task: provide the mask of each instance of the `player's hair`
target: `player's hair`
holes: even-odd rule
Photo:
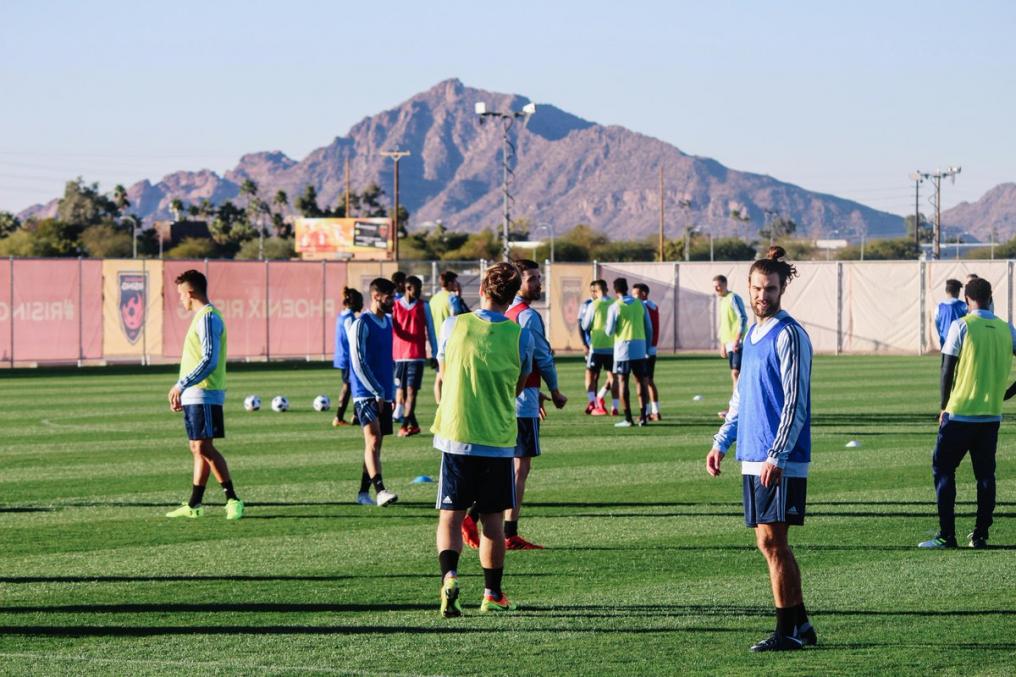
[[[391,275],[391,280],[397,287],[406,283],[407,279],[406,273],[402,271],[396,271]]]
[[[179,275],[175,280],[175,285],[188,284],[193,291],[202,296],[207,296],[207,279],[204,274],[199,271],[194,269],[190,269]]]
[[[971,273],[967,274],[966,279],[968,282],[975,279],[979,279],[979,276],[975,273]]]
[[[749,273],[749,278],[755,271],[760,272],[766,275],[775,274],[779,275],[781,287],[785,286],[792,278],[798,276],[798,272],[795,266],[783,260],[786,256],[786,252],[781,246],[771,246],[768,251],[766,258],[756,260],[751,267]]]
[[[363,307],[363,297],[361,292],[354,288],[345,287],[343,290],[343,298],[342,300],[343,306],[355,312],[359,312]]]
[[[412,287],[416,292],[418,297],[422,287],[422,281],[419,277],[415,276],[408,276],[405,281],[407,287]]]
[[[623,277],[620,277],[613,280],[613,288],[614,292],[623,294],[627,293],[629,288],[628,284],[627,279]]]
[[[963,288],[963,284],[959,280],[953,279],[947,279],[945,283],[945,289],[948,294],[952,296],[957,297]]]
[[[643,283],[637,283],[633,285],[634,289],[644,293],[648,296],[650,292],[650,289],[648,285]]]
[[[448,289],[454,283],[458,276],[458,274],[450,270],[446,270],[439,274],[439,278],[441,285],[443,289]]]
[[[524,275],[527,270],[539,270],[539,264],[534,261],[527,259],[516,259],[514,263],[521,275]]]
[[[602,293],[607,294],[607,282],[603,279],[597,279],[592,282],[590,286],[595,286],[599,288]]]
[[[969,281],[965,286],[964,293],[967,298],[978,303],[982,309],[986,309],[991,302],[992,294],[991,284],[986,280],[982,278],[976,278]]]
[[[522,276],[517,266],[507,262],[499,262],[488,268],[484,274],[481,284],[481,293],[489,298],[498,305],[507,305],[513,300],[521,286]]]
[[[718,282],[725,285],[729,283],[728,282],[727,277],[721,274],[720,275],[716,275],[713,279],[714,282]]]
[[[379,277],[374,279],[370,284],[370,291],[382,294],[392,294],[395,290],[395,284],[389,279]]]

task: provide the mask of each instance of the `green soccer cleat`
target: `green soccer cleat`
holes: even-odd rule
[[[489,595],[485,595],[479,609],[481,613],[503,613],[516,610],[517,606],[508,599],[506,595],[502,593],[500,599],[496,599]]]
[[[957,543],[955,537],[943,537],[940,533],[932,539],[919,543],[917,547],[923,549],[936,549],[957,548]]]
[[[446,618],[458,617],[462,615],[462,609],[459,600],[459,591],[458,582],[456,577],[446,577],[442,584],[440,596],[441,600],[441,615]]]
[[[195,519],[203,516],[204,511],[200,504],[192,509],[186,502],[179,507],[165,514],[166,518],[186,518]]]
[[[238,499],[228,499],[226,505],[226,520],[238,520],[242,518],[244,514],[244,503]]]

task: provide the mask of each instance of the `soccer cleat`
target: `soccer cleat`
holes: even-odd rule
[[[410,425],[406,430],[405,437],[409,437],[420,434],[422,432],[420,427],[417,425]]]
[[[644,427],[648,425],[649,421],[648,417],[642,416],[638,421],[638,426],[640,427]]]
[[[360,492],[357,496],[356,503],[366,506],[374,506],[375,504],[374,500],[371,497],[369,491],[367,492]]]
[[[226,520],[238,520],[242,518],[244,514],[244,503],[238,499],[228,499],[225,507],[226,511]]]
[[[918,547],[922,549],[933,549],[956,548],[957,544],[955,537],[943,538],[940,533],[932,539],[919,543]]]
[[[203,516],[203,507],[199,505],[192,508],[186,502],[179,507],[165,514],[165,516],[169,518],[189,518],[194,519]]]
[[[604,399],[602,398],[597,398],[595,402],[596,406],[595,408],[600,409],[606,411],[606,404]]]
[[[797,628],[795,634],[796,637],[801,640],[804,646],[813,646],[817,645],[817,634],[813,626],[809,622],[802,626]]]
[[[659,414],[654,413],[650,413],[647,417],[649,421],[658,421],[661,419],[660,418]]]
[[[591,415],[594,410],[595,410],[596,406],[595,402],[594,401],[590,401],[584,411],[585,415]]]
[[[505,546],[507,550],[529,550],[544,549],[544,546],[529,542],[520,536],[516,535],[505,538]]]
[[[476,522],[472,516],[467,514],[464,519],[461,526],[461,530],[464,541],[471,549],[479,549],[479,537],[478,528]]]
[[[609,415],[606,409],[595,407],[590,413],[591,416],[605,416]]]
[[[753,652],[780,651],[786,651],[799,650],[804,648],[804,641],[799,638],[782,634],[778,632],[774,632],[771,636],[754,644],[749,648]]]
[[[975,549],[988,549],[987,538],[976,534],[976,531],[968,535],[968,547]]]
[[[628,428],[633,427],[634,423],[631,421],[626,419],[614,424],[614,427],[619,428]]]
[[[386,489],[377,493],[377,506],[381,507],[385,507],[397,501],[398,497],[395,493]]]
[[[614,406],[611,410],[611,416],[618,416],[620,415],[619,410],[615,407]]]
[[[333,427],[346,427],[352,425],[343,419],[337,417],[333,419],[332,424]]]
[[[407,426],[403,425],[404,426],[401,426],[397,434],[397,436],[401,438],[410,436],[409,435]]]
[[[502,593],[500,599],[495,599],[493,596],[485,594],[479,609],[481,613],[502,613],[516,610],[516,605],[510,601],[504,593]]]
[[[459,600],[459,590],[457,578],[452,576],[448,576],[443,579],[440,595],[441,603],[440,611],[443,617],[447,618],[458,617],[462,615],[462,609]]]

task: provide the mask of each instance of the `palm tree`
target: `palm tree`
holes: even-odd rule
[[[184,210],[183,202],[178,198],[173,198],[170,203],[170,210],[173,216],[173,220],[177,222],[181,220],[181,217]]]
[[[117,209],[117,214],[122,215],[125,209],[129,207],[131,203],[128,198],[127,192],[125,188],[122,184],[117,184],[113,191],[113,202]]]
[[[278,211],[271,215],[272,220],[276,230],[276,234],[280,237],[288,237],[290,231],[289,224],[286,223],[284,211],[289,206],[287,193],[283,190],[278,190],[273,198],[273,203]]]

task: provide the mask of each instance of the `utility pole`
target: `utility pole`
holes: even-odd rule
[[[396,150],[392,151],[381,151],[382,156],[394,159],[394,191],[393,200],[394,204],[393,213],[393,249],[394,261],[399,262],[399,163],[401,159],[410,155],[411,151],[404,151]]]
[[[920,229],[919,192],[919,187],[925,176],[919,170],[912,173],[911,178],[915,183],[915,210],[914,214],[915,220],[915,245],[918,258],[921,256]]]
[[[344,171],[345,193],[345,197],[344,214],[346,218],[352,218],[350,202],[350,180],[349,159],[347,154],[344,160]]]
[[[663,263],[665,259],[664,244],[664,188],[663,165],[661,164],[659,168],[659,261]]]
[[[956,175],[960,173],[962,168],[959,166],[951,166],[944,170],[937,169],[933,172],[924,172],[918,171],[913,174],[916,182],[918,176],[922,179],[930,179],[934,188],[933,204],[935,208],[935,212],[933,246],[933,258],[937,260],[941,258],[941,179],[948,176],[954,184]]]

